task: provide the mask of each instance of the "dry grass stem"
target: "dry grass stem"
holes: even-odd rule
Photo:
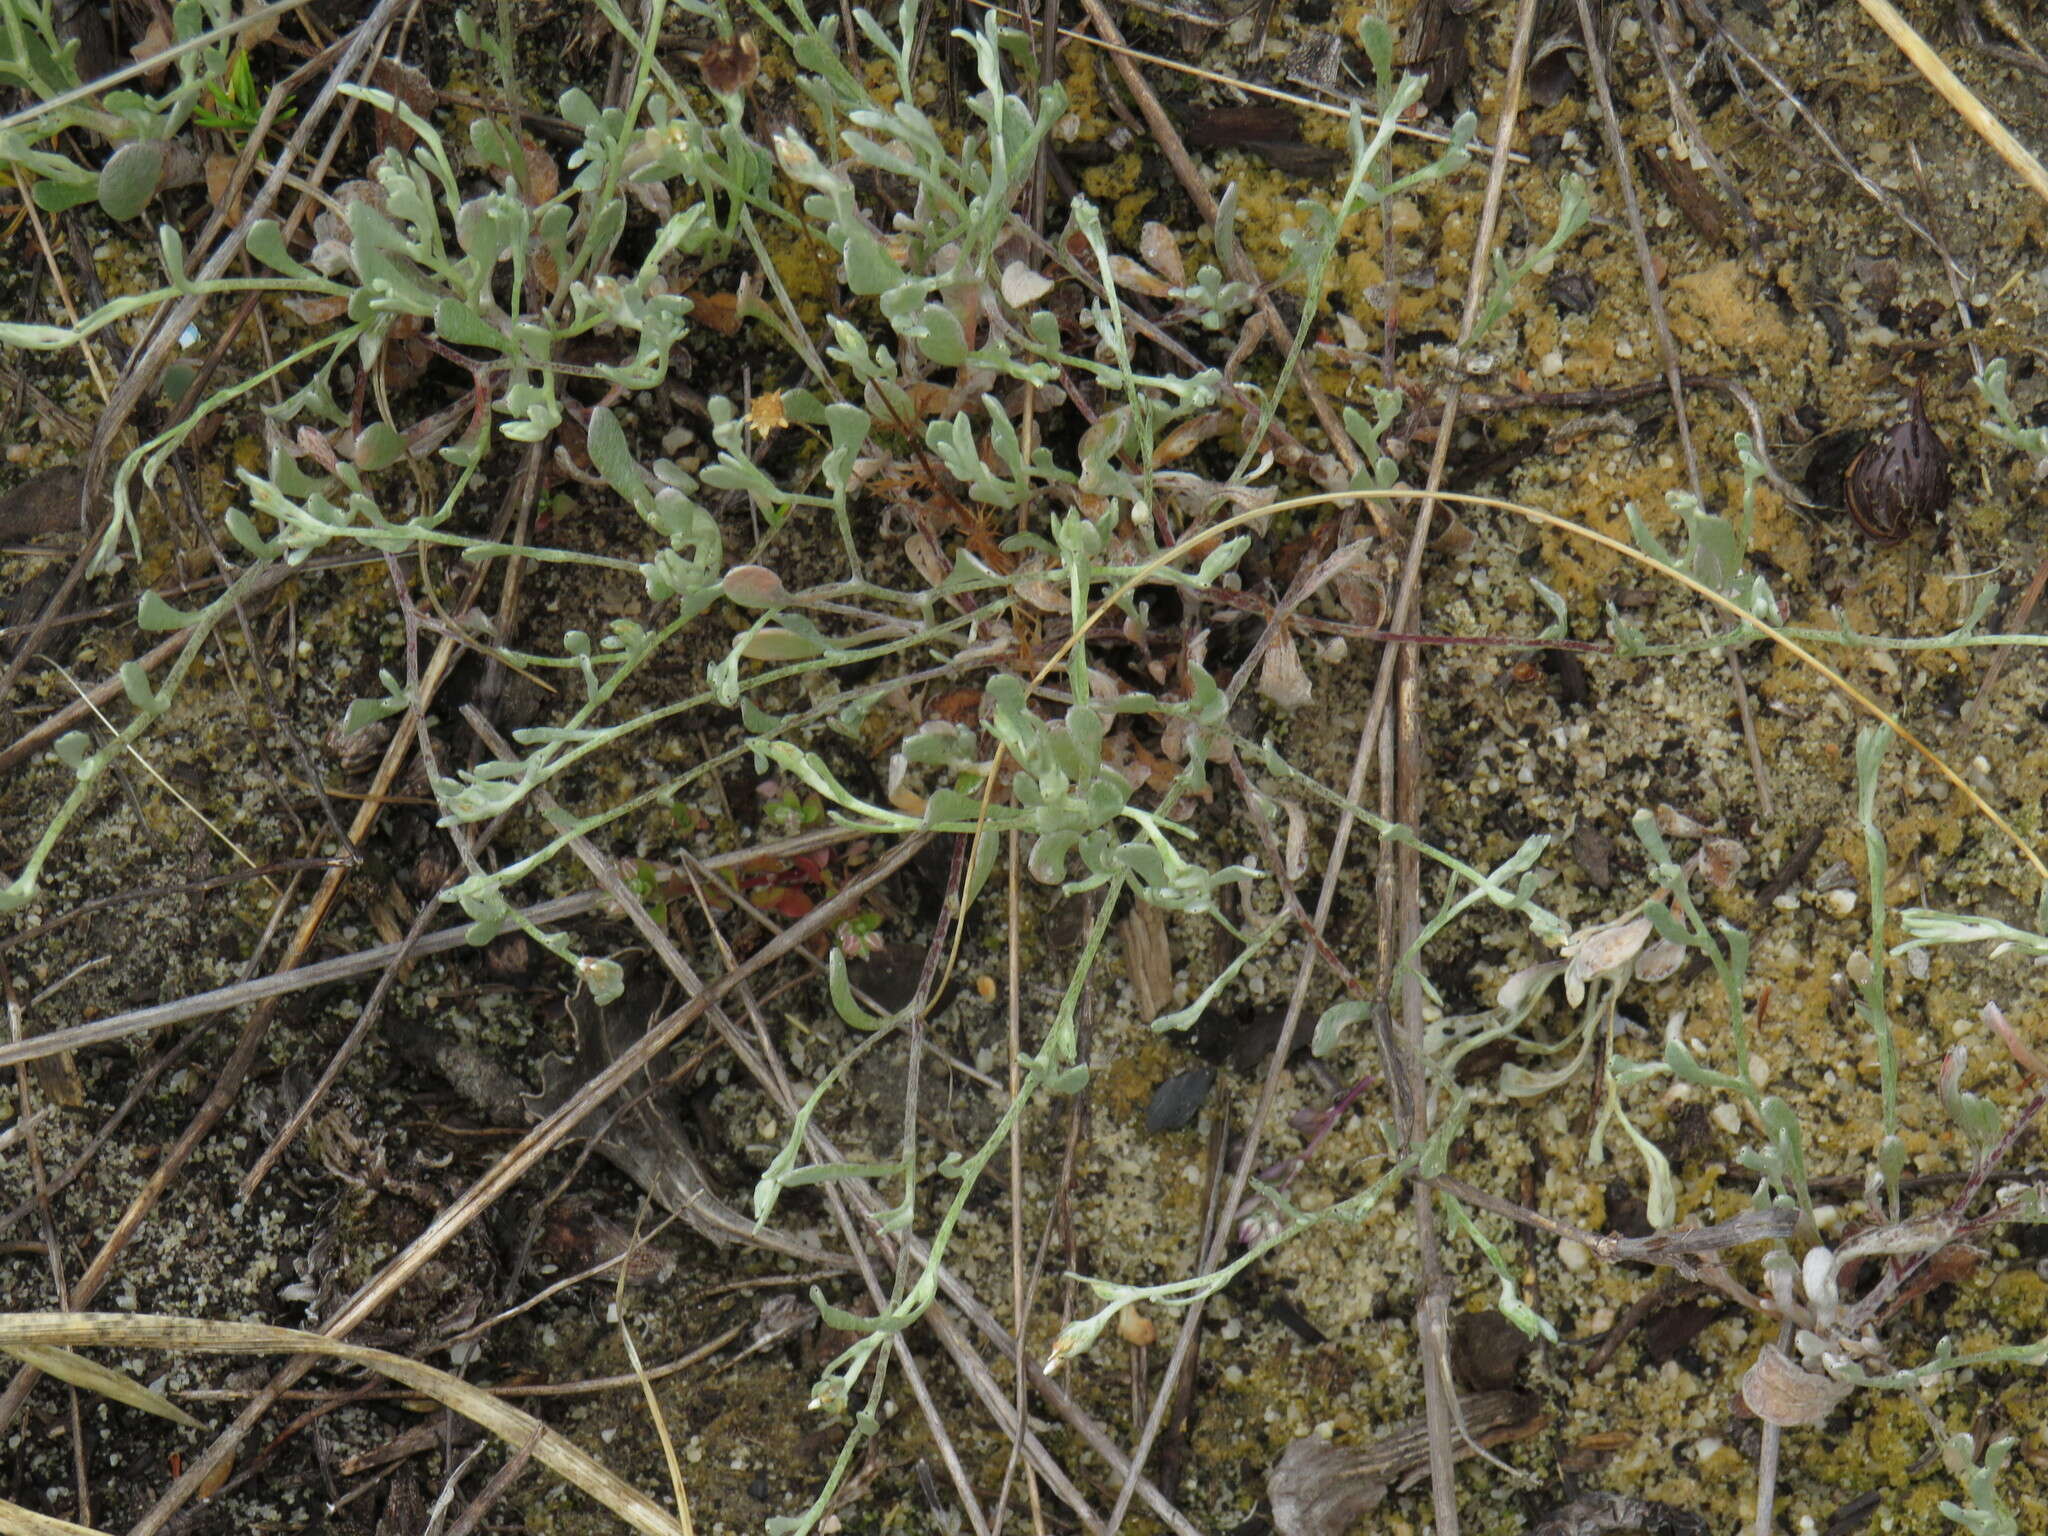
[[[182,1318],[113,1313],[74,1312],[62,1314],[0,1313],[0,1347],[139,1348],[201,1353],[297,1354],[339,1360],[368,1368],[444,1405],[516,1447],[531,1444],[535,1459],[586,1492],[644,1536],[678,1536],[677,1520],[545,1424],[464,1381],[401,1356],[294,1329]]]
[[[1888,0],[1858,0],[1863,9],[1972,130],[1985,139],[2016,174],[2043,199],[2048,201],[2048,172],[2036,155],[2017,139],[1953,71]]]

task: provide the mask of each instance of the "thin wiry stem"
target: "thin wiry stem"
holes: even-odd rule
[[[1436,1241],[1434,1201],[1424,1196],[1413,1202],[1422,1271],[1416,1318],[1416,1340],[1424,1384],[1433,1508],[1438,1536],[1455,1536],[1459,1528],[1446,1348],[1447,1286]],[[1373,706],[1355,756],[1352,799],[1359,799],[1367,755],[1377,739],[1381,753],[1381,796],[1396,823],[1419,825],[1422,755],[1420,711],[1420,648],[1405,644],[1386,648],[1375,684]],[[1534,22],[1536,0],[1520,0],[1459,333],[1459,351],[1469,346],[1485,297],[1507,166],[1506,151],[1514,136]],[[1410,1147],[1422,1146],[1429,1136],[1430,1104],[1420,977],[1410,970],[1402,988],[1399,1044],[1389,1023],[1381,1023],[1382,1046],[1395,1048],[1386,1061],[1396,1115],[1406,1110],[1403,1130]],[[1377,898],[1381,956],[1410,953],[1420,925],[1419,859],[1412,847],[1383,838]],[[1448,390],[1429,470],[1426,495],[1419,506],[1388,628],[1408,630],[1418,601],[1422,564],[1455,430],[1462,369]],[[1318,917],[1322,923],[1342,858],[1333,847]],[[1391,738],[1377,720],[1390,698],[1398,702]],[[1395,967],[1382,965],[1381,987],[1389,986]],[[1350,822],[1348,811],[1339,826],[1339,849]],[[1295,996],[1303,998],[1307,976],[1305,966]]]

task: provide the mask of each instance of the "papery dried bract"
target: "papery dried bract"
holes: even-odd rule
[[[1703,877],[1716,891],[1727,891],[1731,886],[1736,876],[1748,861],[1748,851],[1742,844],[1730,838],[1710,837],[1703,841],[1699,855],[1699,868]]]
[[[1168,227],[1156,221],[1145,223],[1140,233],[1139,248],[1145,260],[1151,267],[1175,286],[1183,286],[1186,282],[1185,268],[1176,238]]]
[[[1164,299],[1170,297],[1172,286],[1135,259],[1119,254],[1111,254],[1109,261],[1110,275],[1117,285],[1147,297]]]
[[[1660,937],[1644,947],[1635,959],[1634,976],[1639,982],[1652,983],[1664,980],[1679,970],[1687,955],[1686,947]]]
[[[1647,916],[1639,915],[1600,926],[1580,930],[1572,936],[1565,948],[1567,997],[1575,1007],[1583,999],[1586,981],[1611,973],[1632,962],[1653,934],[1653,925]]]
[[[1000,281],[1001,293],[1005,302],[1020,309],[1034,305],[1053,289],[1052,280],[1020,260],[1011,260],[1003,270]]]
[[[1262,660],[1258,688],[1262,695],[1277,706],[1292,711],[1308,704],[1313,696],[1313,687],[1302,666],[1293,636],[1282,633],[1268,648]]]
[[[1667,837],[1694,839],[1702,837],[1709,831],[1708,827],[1691,816],[1666,803],[1659,803],[1654,810],[1655,823],[1659,831]]]
[[[1549,961],[1522,968],[1511,975],[1501,986],[1496,997],[1496,1006],[1505,1011],[1512,1012],[1539,993],[1568,968],[1564,961]]]
[[[927,583],[934,587],[942,585],[951,575],[951,566],[933,540],[923,532],[913,532],[904,541],[905,554],[919,574]]]
[[[1742,1401],[1764,1421],[1782,1427],[1807,1425],[1823,1421],[1853,1391],[1853,1387],[1828,1376],[1803,1369],[1773,1343],[1766,1346],[1741,1380]]]

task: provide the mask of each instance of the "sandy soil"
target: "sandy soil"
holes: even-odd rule
[[[1906,639],[1949,634],[1988,582],[2003,614],[2039,561],[2039,488],[1980,430],[1969,346],[2013,360],[2016,400],[2038,415],[2045,387],[2048,209],[1942,106],[1852,4],[1731,9],[1730,25],[1792,83],[1871,177],[1936,230],[1969,279],[1978,329],[1966,338],[1936,253],[1827,160],[1814,136],[1752,72],[1731,90],[1719,56],[1690,31],[1673,67],[1747,203],[1756,242],[1702,233],[1660,190],[1642,192],[1680,361],[1744,385],[1792,484],[1838,499],[1839,480],[1808,467],[1833,441],[1898,420],[1913,385],[1955,458],[1955,500],[1894,546],[1759,491],[1755,552],[1790,623]],[[1566,667],[1524,649],[1434,648],[1427,654],[1428,810],[1421,831],[1450,854],[1488,868],[1547,832],[1540,901],[1575,926],[1619,915],[1649,894],[1636,811],[1663,806],[1734,842],[1748,861],[1712,909],[1749,933],[1753,1038],[1761,1079],[1797,1109],[1839,1233],[1864,1217],[1862,1178],[1879,1138],[1877,1057],[1856,1011],[1855,958],[1870,940],[1852,756],[1859,715],[1808,669],[1761,645],[1734,657],[1754,718],[1762,786],[1720,652]],[[308,1327],[422,1228],[523,1126],[548,1054],[571,1045],[567,977],[511,941],[416,962],[312,1125],[253,1193],[241,1182],[353,1022],[369,982],[314,989],[283,1005],[249,1084],[130,1242],[97,1306]],[[147,775],[122,769],[53,861],[41,899],[0,926],[0,963],[31,1031],[185,997],[269,968],[282,887],[319,872],[180,890],[238,866],[328,853],[368,781],[333,731],[403,653],[377,567],[322,572],[232,627],[148,744]],[[1589,1372],[1606,1331],[1659,1281],[1491,1219],[1527,1297],[1563,1339],[1531,1351],[1512,1373],[1545,1415],[1541,1431],[1498,1452],[1514,1470],[1467,1464],[1459,1488],[1471,1533],[1530,1530],[1562,1497],[1603,1487],[1735,1526],[1753,1483],[1757,1424],[1735,1413],[1736,1378],[1776,1330],[1770,1320],[1686,1298]],[[1174,1451],[1181,1505],[1209,1531],[1253,1531],[1268,1468],[1296,1436],[1362,1444],[1420,1410],[1413,1226],[1405,1199],[1267,1258],[1207,1310],[1188,1440]],[[1217,1081],[1185,1130],[1147,1130],[1147,1108],[1162,1081],[1201,1063],[1195,1044],[1147,1029],[1127,977],[1122,938],[1091,986],[1087,1048],[1096,1079],[1083,1100],[1057,1102],[1027,1125],[1022,1197],[1030,1242],[1051,1223],[1031,1341],[1041,1353],[1086,1294],[1057,1278],[1067,1268],[1132,1284],[1183,1277],[1194,1261],[1213,1124],[1242,1129],[1259,1076],[1221,1059],[1285,999],[1302,958],[1288,945],[1248,971],[1208,1039]],[[670,1362],[735,1329],[724,1353],[666,1377],[660,1386],[699,1530],[756,1531],[818,1487],[845,1430],[805,1407],[817,1369],[846,1341],[816,1326],[774,1337],[771,1302],[807,1294],[798,1261],[723,1247],[673,1225],[622,1294],[639,1357]],[[449,1341],[616,1250],[644,1214],[634,1185],[601,1159],[560,1152],[358,1335],[515,1388],[627,1371],[609,1276],[542,1301],[465,1342]],[[201,1101],[245,1016],[184,1025],[80,1057],[74,1092],[0,1155],[0,1300],[10,1310],[54,1305],[53,1269],[73,1284]],[[1503,245],[1512,254],[1550,228],[1560,175],[1577,171],[1597,198],[1590,224],[1489,338],[1488,397],[1654,382],[1661,366],[1615,169],[1582,71],[1522,125]],[[1687,483],[1668,402],[1524,404],[1465,416],[1450,464],[1456,487],[1521,501],[1625,538],[1625,506],[1671,525],[1664,498]],[[258,1436],[227,1493],[182,1530],[416,1529],[407,1499],[431,1500],[459,1447],[436,1439],[392,1473],[378,1448],[439,1422],[395,1390],[342,1404],[318,1376],[317,1417],[274,1445]],[[1663,581],[1509,513],[1461,513],[1459,547],[1432,559],[1420,627],[1433,635],[1533,636],[1550,620],[1531,579],[1565,600],[1573,636],[1606,638],[1614,609],[1658,642],[1697,640],[1698,605]],[[1844,648],[1828,654],[2032,837],[2038,838],[2048,687],[2024,651],[1986,694],[1988,651]],[[2045,1001],[2037,969],[1964,948],[1887,961],[1911,1173],[1947,1177],[1966,1158],[1934,1089],[1943,1052],[1970,1047],[1966,1086],[2015,1112],[2030,1091],[1979,1013],[1987,1001],[2031,1036]],[[1519,1102],[1499,1092],[1500,1055],[1473,1061],[1452,1173],[1588,1229],[1641,1230],[1643,1168],[1618,1136],[1595,1164],[1586,1145],[1595,1102],[1585,1077]],[[1933,1533],[1957,1496],[1920,1406],[1899,1393],[1859,1392],[1823,1425],[1787,1433],[1777,1530],[1850,1529],[1830,1522],[1860,1494],[1877,1496],[1867,1529]],[[7,1497],[106,1529],[130,1524],[205,1440],[45,1383],[14,1420]],[[2009,845],[1904,748],[1893,749],[1878,800],[1895,905],[1972,911],[2024,924],[2034,893]],[[1438,396],[1463,294],[1483,179],[1475,170],[1396,209],[1397,382],[1418,404]],[[935,1044],[988,1079],[933,1064],[923,1132],[939,1153],[976,1144],[1000,1109],[1006,962],[998,903],[975,923]],[[2000,1233],[1953,1282],[1916,1301],[1887,1337],[1903,1365],[1951,1334],[1964,1348],[2048,1335],[2048,1251],[2034,1231]],[[320,955],[352,953],[400,933],[447,866],[422,783],[406,779],[322,936]],[[1081,182],[1133,245],[1145,219],[1190,231],[1192,216],[1162,160],[1120,122],[1101,58],[1069,45]],[[684,1040],[673,1113],[741,1209],[785,1129],[766,1101],[702,1035]],[[1632,1091],[1634,1119],[1671,1159],[1683,1221],[1744,1209],[1754,1181],[1735,1163],[1751,1132],[1668,1079]],[[2021,1437],[2003,1486],[2023,1530],[2048,1526],[2048,1386],[2024,1369],[1959,1373],[1927,1400],[1945,1430]],[[930,1436],[898,1377],[846,1507],[844,1530],[953,1529]],[[1315,703],[1293,713],[1247,705],[1239,724],[1341,786],[1363,717],[1378,646],[1306,657]],[[146,639],[119,618],[143,587],[207,568],[178,519],[154,523],[142,564],[91,584],[79,605],[105,614],[61,631],[50,648],[71,679],[109,677]],[[741,849],[766,833],[745,760],[610,831],[611,847],[641,857]],[[1347,231],[1313,365],[1341,402],[1381,380],[1380,228]],[[1547,955],[1516,919],[1489,910],[1462,919],[1427,953],[1449,1016],[1490,1005],[1507,976]],[[637,1389],[524,1401],[650,1490],[663,1487],[662,1450]],[[615,802],[738,741],[737,722],[709,710],[657,731],[579,786],[584,809]],[[1713,977],[1639,984],[1625,995],[1619,1053],[1653,1057],[1676,1013],[1708,1061],[1729,1060]],[[1634,13],[1609,18],[1620,113],[1631,156],[1671,156],[1679,145],[1647,39]],[[1249,15],[1209,40],[1209,67],[1278,79],[1294,46],[1316,32],[1350,36],[1357,8],[1308,4],[1277,16],[1261,50]],[[1218,182],[1240,181],[1247,243],[1269,272],[1295,202],[1326,189],[1234,150],[1204,152]],[[1313,1211],[1362,1189],[1385,1165],[1378,1095],[1345,1119],[1290,1188]],[[142,1354],[110,1362],[222,1424],[264,1375],[260,1364]],[[901,1111],[902,1052],[876,1051],[825,1113],[852,1155],[887,1153]],[[1023,1013],[1029,1030],[1055,1003],[1081,931],[1075,913],[1026,890]],[[1268,1142],[1276,1159],[1299,1145],[1290,1121],[1379,1065],[1367,1029],[1288,1072]],[[2039,75],[1936,31],[1944,55],[2021,136],[2048,145]],[[1008,1175],[1000,1160],[960,1232],[956,1269],[1007,1318]],[[535,576],[526,608],[536,646],[642,600],[629,579]],[[1134,1372],[1155,1384],[1164,1352],[1109,1338],[1069,1369],[1068,1387],[1128,1439]],[[794,1071],[815,1079],[849,1042],[816,980],[775,995],[765,1009]],[[1733,435],[1751,425],[1728,395],[1687,397],[1703,490],[1722,508],[1741,494]],[[54,759],[0,780],[0,848],[12,868],[69,786]],[[960,1379],[919,1344],[975,1485],[993,1498],[1008,1445],[965,1400]],[[613,1529],[581,1498],[529,1473],[492,1517],[498,1530]],[[1490,128],[1503,78],[1511,17],[1495,7],[1470,18],[1471,73],[1453,90]],[[1356,845],[1327,941],[1368,967],[1373,947],[1371,861]],[[1207,924],[1167,923],[1173,1002],[1201,988],[1229,948]],[[888,937],[922,942],[935,912],[937,872],[922,869],[887,893]],[[192,467],[191,505],[217,513],[229,457],[255,452],[240,420]],[[1191,815],[1216,863],[1256,852],[1225,796]],[[1483,1311],[1496,1284],[1469,1243],[1447,1245],[1456,1308]],[[637,531],[617,508],[565,498],[589,545],[628,550]],[[640,706],[695,685],[714,633],[639,684]],[[88,418],[92,395],[64,365],[21,362],[54,403]],[[68,701],[57,666],[31,667],[11,727]],[[111,289],[142,270],[121,233],[83,222]],[[739,391],[738,357],[712,341],[693,362],[693,387]],[[1373,1518],[1387,1532],[1420,1531],[1427,1489],[1396,1493]],[[1114,1484],[1071,1435],[1047,1432],[1105,1507]],[[9,462],[25,473],[75,451],[46,425]],[[874,738],[830,749],[847,775],[879,782]],[[1180,57],[1188,37],[1132,13],[1133,41]],[[0,1085],[0,1126],[63,1082]],[[537,92],[574,51],[529,40]],[[789,1221],[834,1241],[820,1205],[794,1196]],[[1176,110],[1223,98],[1156,73]],[[23,590],[46,562],[0,555],[0,578]],[[36,1185],[91,1155],[83,1176],[36,1205]],[[454,1068],[487,1061],[501,1076],[465,1093]],[[630,943],[622,925],[579,930],[594,950]],[[651,406],[637,423],[656,442],[680,421]],[[1772,899],[1755,898],[1800,850],[1804,864]],[[93,1503],[72,1498],[78,1436]],[[1309,137],[1341,145],[1341,124],[1310,119]],[[830,271],[787,273],[800,299]]]

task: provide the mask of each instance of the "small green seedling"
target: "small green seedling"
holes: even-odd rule
[[[194,109],[193,122],[240,137],[253,132],[261,116],[262,100],[254,81],[249,55],[246,49],[236,48],[224,81],[207,85],[207,104]],[[282,123],[294,117],[297,111],[288,105],[278,111],[274,121]]]

